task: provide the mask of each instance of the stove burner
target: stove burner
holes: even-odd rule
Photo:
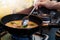
[[[18,37],[16,36],[12,36],[12,40],[32,40],[32,36],[22,36]]]

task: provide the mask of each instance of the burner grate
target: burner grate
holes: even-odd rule
[[[21,36],[23,37],[12,36],[12,40],[32,40],[32,36]]]

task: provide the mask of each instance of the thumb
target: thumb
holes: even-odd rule
[[[33,6],[37,9],[38,9],[38,2],[40,2],[40,0],[34,0],[34,2]]]

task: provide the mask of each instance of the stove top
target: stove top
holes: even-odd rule
[[[12,35],[11,35],[9,33],[5,34],[2,38],[1,36],[1,40],[13,40],[12,37]],[[34,34],[32,36],[32,40],[42,40],[43,38],[41,36]],[[28,40],[28,38],[23,39],[25,38],[22,39],[22,40],[26,40],[24,39]]]

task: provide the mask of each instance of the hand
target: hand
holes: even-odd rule
[[[38,8],[39,5],[40,7],[43,6],[49,9],[53,9],[54,7],[57,3],[56,1],[44,0],[40,0],[35,3],[35,7]]]

